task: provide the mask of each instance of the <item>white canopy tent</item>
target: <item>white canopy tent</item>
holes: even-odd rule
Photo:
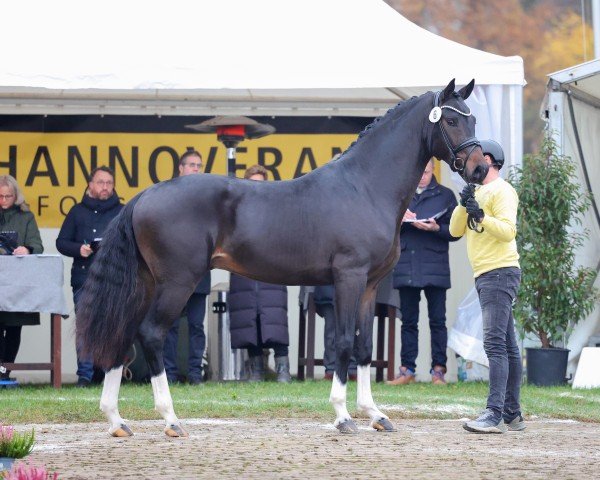
[[[479,136],[497,138],[505,147],[509,160],[522,157],[522,88],[525,82],[521,57],[503,57],[460,45],[415,26],[381,0],[306,0],[299,2],[268,0],[170,1],[89,2],[32,0],[21,2],[3,2],[0,8],[4,28],[0,29],[0,43],[5,46],[0,71],[0,113],[29,114],[284,115],[379,116],[400,100],[447,84],[452,77],[462,86],[475,77],[478,87],[470,103],[478,116]]]
[[[525,83],[522,58],[494,55],[450,41],[416,26],[381,0],[308,0],[289,2],[281,0],[216,0],[159,2],[155,0],[84,2],[73,0],[2,2],[0,8],[3,27],[0,31],[0,42],[4,46],[0,71],[0,115],[154,115],[336,116],[376,117],[403,99],[445,86],[454,77],[459,87],[476,78],[476,88],[467,102],[477,118],[477,137],[497,139],[504,146],[507,167],[522,160],[522,89]],[[452,270],[468,276],[465,253],[453,260]],[[460,339],[468,344],[482,341],[465,336]],[[469,287],[459,286],[456,295],[462,297]],[[449,312],[459,301],[449,300]]]
[[[600,271],[600,201],[600,124],[600,59],[591,61],[550,74],[546,97],[542,106],[542,112],[548,123],[549,128],[561,152],[578,162],[578,176],[583,190],[589,190],[594,194],[595,204],[586,213],[583,219],[583,226],[589,230],[590,236],[578,253],[576,261],[580,264]],[[587,346],[591,336],[600,333],[600,305],[585,321],[578,324],[569,338],[567,346],[570,350],[569,372],[574,372],[582,348]],[[596,286],[600,287],[600,275],[596,280]]]

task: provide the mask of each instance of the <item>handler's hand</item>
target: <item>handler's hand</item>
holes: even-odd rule
[[[469,199],[474,197],[474,186],[471,184],[467,183],[460,193],[459,195],[460,197],[460,205],[464,207],[468,206],[467,205],[467,202]]]
[[[440,230],[440,227],[435,220],[436,219],[431,218],[426,222],[413,222],[413,225],[417,228],[424,231],[436,232]]]
[[[82,244],[80,248],[80,255],[85,258],[89,257],[93,252],[89,244]]]
[[[22,246],[19,246],[13,250],[13,255],[29,255],[30,253],[28,249],[26,247]]]
[[[402,223],[403,222],[408,219],[412,219],[411,220],[416,218],[416,214],[408,209],[407,209],[402,219]]]
[[[473,217],[476,222],[481,223],[485,215],[483,210],[479,206],[478,202],[474,198],[470,198],[466,203],[466,209],[467,213]]]

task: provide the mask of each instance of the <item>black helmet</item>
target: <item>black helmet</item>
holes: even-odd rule
[[[490,139],[485,140],[481,140],[480,144],[484,155],[490,155],[492,159],[492,163],[498,167],[498,169],[501,169],[504,163],[504,155],[503,150],[499,143]]]

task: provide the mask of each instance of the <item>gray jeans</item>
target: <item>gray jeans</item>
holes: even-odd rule
[[[521,277],[521,269],[514,267],[494,269],[481,275],[476,280],[476,286],[481,306],[483,318],[484,349],[489,361],[489,394],[487,402],[487,408],[494,410],[498,415],[503,414],[511,418],[520,413],[520,389],[522,377],[522,362],[516,339],[512,307],[519,288]]]

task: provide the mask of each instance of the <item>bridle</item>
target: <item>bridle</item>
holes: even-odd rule
[[[451,158],[451,162],[450,166],[453,171],[457,172],[462,176],[466,167],[467,162],[474,149],[481,144],[476,137],[470,137],[458,145],[453,147],[441,121],[443,109],[448,109],[466,117],[472,116],[470,109],[466,112],[461,111],[454,107],[447,105],[440,105],[440,98],[442,91],[436,91],[434,98],[434,106],[430,113],[429,118],[430,122],[438,124],[440,128],[444,142],[450,153]],[[457,154],[468,147],[471,147],[459,168],[458,162],[460,159]]]

